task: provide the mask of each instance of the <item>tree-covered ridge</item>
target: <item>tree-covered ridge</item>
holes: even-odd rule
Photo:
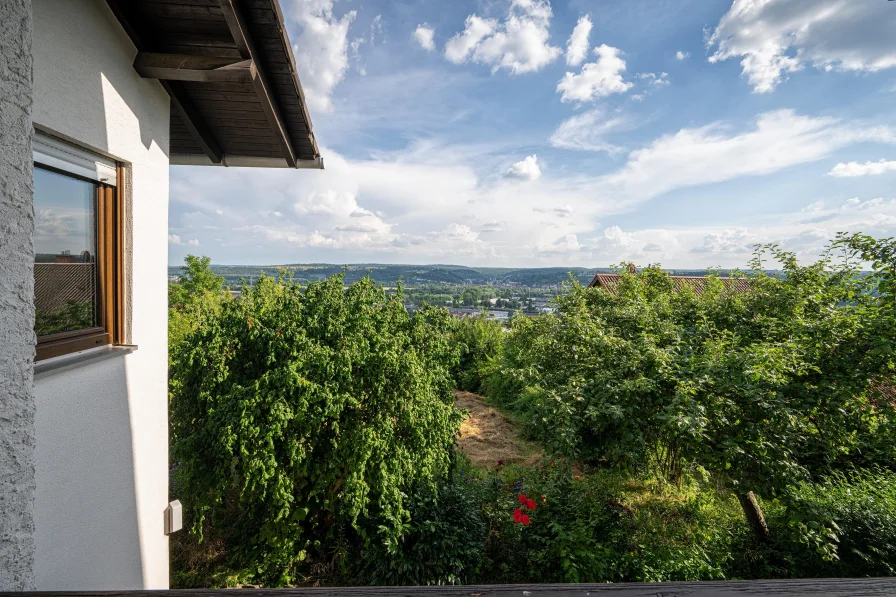
[[[230,287],[239,287],[244,279],[251,283],[262,275],[275,276],[278,271],[285,271],[297,282],[305,283],[324,280],[334,275],[343,274],[347,285],[368,277],[378,284],[391,287],[401,281],[407,288],[423,285],[517,285],[527,287],[557,287],[566,282],[571,274],[582,284],[588,284],[597,272],[609,273],[616,270],[608,268],[556,267],[534,268],[503,268],[469,267],[453,265],[428,265],[360,264],[343,265],[331,264],[284,264],[263,266],[231,265],[210,265],[210,270],[223,278]],[[705,275],[708,270],[675,270],[669,272],[679,275]],[[169,276],[181,276],[189,269],[180,266],[169,267]]]

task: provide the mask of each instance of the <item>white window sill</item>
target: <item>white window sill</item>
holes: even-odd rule
[[[132,353],[137,350],[137,345],[109,345],[48,359],[34,363],[34,377],[35,381],[66,371],[79,367],[109,359],[123,356]]]

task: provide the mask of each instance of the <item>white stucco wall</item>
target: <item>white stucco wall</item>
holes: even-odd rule
[[[35,412],[32,378],[34,349],[33,269],[34,255],[32,236],[34,225],[33,209],[32,136],[31,116],[32,96],[31,44],[32,38],[31,0],[5,0],[0,3],[0,592],[33,589],[34,540],[33,513],[35,486],[34,450]]]
[[[103,0],[33,0],[34,124],[132,165],[133,250],[131,300],[132,316],[131,341],[139,347],[137,352],[35,381],[35,587],[39,590],[168,588],[168,542],[163,530],[163,512],[168,502],[166,309],[169,99],[157,81],[141,80],[131,67],[136,51]]]

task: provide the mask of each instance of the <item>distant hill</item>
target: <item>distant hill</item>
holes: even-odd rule
[[[286,270],[297,282],[319,281],[346,270],[346,283],[353,283],[368,275],[379,284],[392,287],[400,280],[409,287],[431,284],[460,285],[518,285],[524,287],[552,287],[568,281],[570,272],[581,284],[588,284],[596,273],[610,273],[615,270],[607,268],[557,267],[533,268],[511,268],[471,267],[444,264],[424,265],[374,264],[356,264],[344,265],[315,263],[311,264],[292,264],[261,266],[231,265],[212,265],[213,270],[224,277],[229,286],[238,287],[243,279],[252,284],[261,275],[275,276],[279,270]],[[681,275],[706,275],[706,270],[669,271]],[[169,267],[169,276],[181,275],[182,267]]]

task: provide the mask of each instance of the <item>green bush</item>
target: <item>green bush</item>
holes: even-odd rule
[[[500,354],[504,333],[501,323],[486,319],[483,315],[478,317],[455,319],[452,326],[452,341],[457,347],[459,351],[459,359],[454,369],[454,375],[458,388],[468,391],[477,393],[482,391],[483,385],[482,381],[487,377],[492,367],[492,361]]]
[[[224,301],[175,346],[170,375],[171,448],[175,479],[193,531],[201,536],[209,529],[224,542],[230,566],[243,578],[273,586],[293,581],[304,560],[326,548],[336,529],[346,527],[364,531],[359,521],[375,516],[390,522],[376,536],[400,540],[409,516],[407,490],[445,475],[460,415],[453,407],[450,369],[457,355],[449,340],[450,316],[444,310],[424,309],[411,317],[401,303],[401,293],[389,296],[367,278],[344,289],[342,275],[302,288],[288,281],[263,278],[239,300]]]
[[[480,504],[471,471],[456,470],[436,488],[425,484],[418,486],[411,496],[408,508],[411,517],[403,525],[403,532],[396,540],[389,532],[382,537],[371,537],[361,552],[357,567],[352,567],[350,578],[355,583],[362,584],[414,586],[468,584],[475,582],[482,566],[485,537],[485,526],[480,516]],[[388,523],[382,528],[389,529]]]
[[[650,472],[677,482],[687,467],[702,467],[735,493],[755,492],[768,498],[785,497],[793,484],[819,478],[850,463],[886,460],[894,455],[885,435],[893,428],[894,410],[890,405],[875,404],[869,395],[870,379],[889,378],[896,369],[896,318],[893,314],[888,241],[842,238],[833,248],[850,254],[850,259],[837,261],[830,252],[810,266],[799,265],[793,255],[774,246],[759,248],[750,266],[757,274],[737,284],[711,276],[700,293],[676,286],[667,274],[654,266],[623,275],[614,293],[572,285],[567,293],[556,299],[557,313],[514,321],[486,383],[486,395],[520,413],[531,433],[552,452],[600,466],[613,466],[639,474]],[[862,275],[856,267],[863,260],[879,260],[872,275]],[[783,265],[777,274],[764,273],[762,261],[771,258]]]
[[[732,531],[743,524],[736,500],[719,498],[712,490],[696,485],[679,488],[660,482],[635,478],[617,471],[603,470],[584,475],[576,475],[563,463],[547,463],[542,467],[507,471],[481,482],[482,513],[489,528],[486,556],[479,582],[492,583],[532,582],[551,583],[692,580],[723,579],[723,566],[729,553]],[[530,512],[529,526],[515,523],[511,514],[521,493],[535,500],[537,508]]]
[[[808,528],[826,529],[822,537],[831,541],[835,550],[833,561],[822,561],[826,550],[817,550],[802,558],[794,558],[793,565],[796,576],[814,576],[874,577],[896,575],[896,474],[888,471],[868,470],[849,473],[835,473],[819,484],[804,484],[795,489],[785,512],[789,526],[803,536]],[[777,547],[783,551],[784,544]]]

